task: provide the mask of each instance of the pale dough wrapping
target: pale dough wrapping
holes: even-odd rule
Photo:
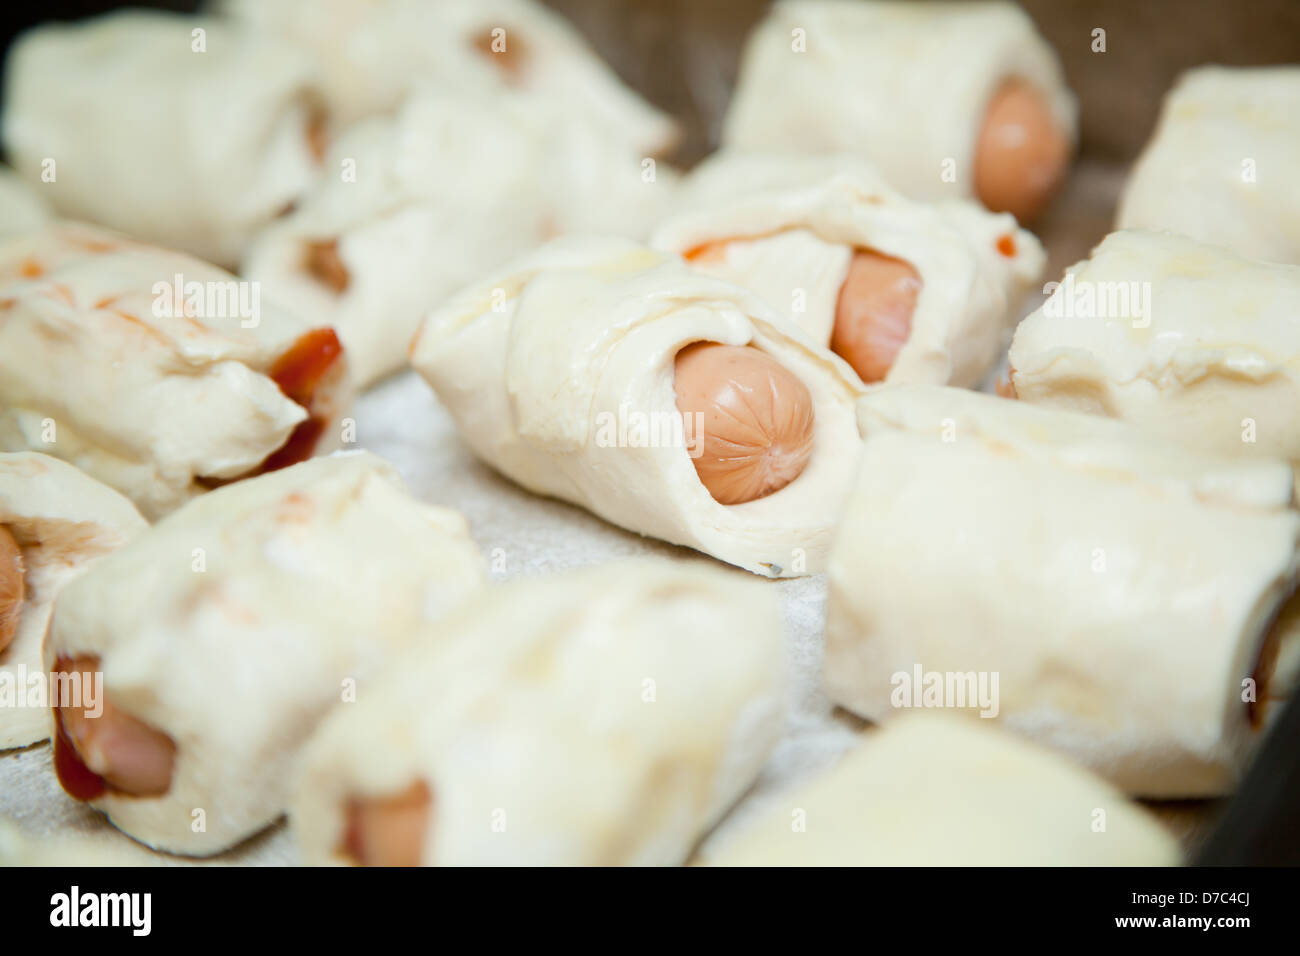
[[[14,641],[0,653],[0,696],[14,695],[0,706],[0,750],[24,746],[48,738],[50,732],[49,697],[33,687],[32,679],[43,679],[41,649],[55,598],[66,584],[99,557],[118,548],[148,526],[128,499],[58,459],[32,452],[0,453],[0,527],[7,528],[20,548],[25,571],[25,596]]]
[[[290,818],[305,861],[316,864],[347,862],[342,850],[348,803],[353,799],[391,794],[423,781],[433,796],[421,854],[423,865],[671,865],[683,862],[698,839],[753,782],[783,728],[785,707],[784,649],[778,608],[759,583],[704,564],[641,559],[514,583],[485,591],[445,623],[442,638],[362,690],[358,704],[337,709],[308,746]]]
[[[4,139],[11,160],[24,179],[40,184],[53,209],[64,217],[96,222],[158,245],[181,249],[227,267],[235,266],[252,236],[307,190],[317,170],[309,128],[322,106],[311,59],[283,44],[216,20],[130,10],[71,24],[46,24],[22,36],[10,52],[5,84]],[[53,162],[53,180],[42,183],[46,160]]]
[[[267,373],[310,327],[266,300],[243,316],[235,277],[194,258],[137,243],[103,230],[67,223],[0,246],[0,451],[37,450],[65,459],[129,497],[147,517],[157,518],[218,482],[247,475],[286,442],[310,412],[287,397]],[[323,451],[339,440],[336,421],[351,400],[345,359],[338,360],[334,374],[320,387],[314,414],[326,420],[319,447]],[[177,278],[183,293],[188,283],[199,283],[204,295],[176,309]],[[208,311],[208,291],[215,309],[196,318],[194,305]]]
[[[0,240],[16,237],[42,228],[52,217],[47,204],[34,188],[30,187],[15,173],[6,167],[0,167]]]
[[[461,436],[479,457],[528,490],[575,503],[624,528],[692,548],[759,574],[778,577],[819,572],[852,475],[856,431],[852,406],[862,387],[849,366],[780,318],[748,290],[690,270],[681,260],[620,239],[572,239],[555,241],[458,296],[430,316],[413,345],[412,362],[456,420]],[[784,365],[808,387],[816,419],[813,453],[802,473],[782,490],[742,505],[720,505],[699,480],[686,443],[673,389],[676,352],[696,340],[755,346]]]
[[[1171,234],[1135,231],[1112,233],[1093,252],[1091,258],[1073,266],[1054,293],[1019,325],[1009,352],[1011,380],[1021,400],[1120,418],[1196,448],[1224,455],[1282,458],[1295,464],[1300,457],[1300,267],[1247,260],[1222,249]]]
[[[864,735],[862,742],[832,769],[781,798],[730,841],[706,853],[702,862],[716,866],[1147,866],[1178,864],[1180,854],[1176,843],[1155,818],[1106,783],[1062,759],[991,728],[933,715],[910,715]]]
[[[1022,299],[1041,275],[1046,256],[1036,237],[1018,227],[1012,215],[988,213],[975,203],[959,200],[930,204],[909,200],[888,186],[872,165],[851,156],[802,156],[798,154],[725,152],[710,159],[690,175],[677,200],[678,211],[656,229],[651,245],[683,255],[713,242],[727,241],[722,260],[702,255],[692,261],[695,268],[750,288],[820,343],[830,344],[839,294],[855,250],[866,249],[906,261],[918,272],[922,283],[909,336],[885,380],[973,386],[982,381],[999,358]]]
[[[575,116],[589,117],[610,137],[646,156],[664,152],[677,142],[679,131],[674,119],[650,105],[620,80],[571,25],[559,15],[532,0],[317,0],[219,0],[214,7],[273,35],[282,36],[312,53],[321,65],[330,111],[336,122],[345,125],[374,114],[392,112],[412,90],[426,83],[466,83],[487,92],[516,89],[533,92]]]
[[[737,86],[726,119],[722,141],[737,148],[856,153],[874,163],[889,183],[909,196],[927,199],[971,198],[974,194],[974,152],[988,103],[1005,80],[1021,78],[1043,95],[1059,128],[1072,140],[1076,134],[1076,102],[1066,87],[1058,58],[1024,11],[1012,3],[836,2],[832,0],[784,0],[775,4],[746,43]]]
[[[870,720],[888,720],[906,707],[945,705],[978,720],[997,720],[1070,755],[1133,794],[1163,798],[1214,796],[1232,789],[1276,707],[1269,707],[1266,642],[1294,639],[1270,626],[1295,587],[1300,517],[1292,507],[1292,478],[1286,464],[1209,458],[1112,421],[954,389],[920,386],[879,386],[859,407],[864,444],[859,475],[831,556],[824,677],[831,699]],[[985,682],[974,704],[969,679],[961,686],[947,675],[968,675]],[[1246,701],[1257,700],[1255,720]]]
[[[121,796],[111,791],[92,801],[120,830],[157,849],[193,855],[215,854],[276,820],[288,801],[291,768],[301,746],[324,715],[386,662],[438,636],[430,625],[483,585],[486,571],[460,513],[420,503],[408,495],[392,466],[367,453],[339,453],[223,488],[186,505],[64,589],[43,655],[48,668],[61,656],[98,655],[106,692],[120,708],[171,737],[177,748],[171,788],[161,797]]]
[[[583,230],[641,238],[666,204],[677,174],[660,165],[649,182],[639,156],[616,143],[585,118],[559,110],[538,94],[509,90],[487,91],[443,86],[415,91],[394,117],[377,117],[354,126],[332,147],[324,175],[293,214],[272,225],[254,244],[241,270],[285,306],[333,325],[343,337],[358,384],[365,385],[405,365],[410,343],[421,319],[453,292],[557,234]],[[314,243],[330,243],[346,275],[341,291],[312,273],[308,253]]]
[[[1166,96],[1157,129],[1133,170],[1120,201],[1116,228],[1166,229],[1231,250],[1246,257],[1300,265],[1300,189],[1294,171],[1300,167],[1300,66],[1239,68],[1206,66],[1187,71]]]

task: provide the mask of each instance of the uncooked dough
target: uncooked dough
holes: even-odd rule
[[[148,526],[129,500],[65,462],[36,452],[0,453],[0,527],[6,527],[19,545],[25,570],[25,596],[14,641],[0,653],[0,696],[14,695],[0,706],[0,750],[24,746],[50,737],[50,697],[32,685],[44,679],[40,652],[55,598],[64,586],[99,557],[117,549]]]
[[[177,747],[171,788],[160,797],[124,796],[109,790],[91,802],[120,829],[155,849],[193,855],[214,854],[259,831],[282,814],[289,796],[290,773],[301,746],[330,708],[354,694],[364,696],[378,667],[440,636],[434,623],[485,583],[485,567],[461,514],[410,498],[392,466],[368,453],[351,452],[320,458],[214,491],[179,510],[65,588],[43,653],[47,669],[60,657],[99,656],[105,691],[121,709],[170,737]]]
[[[1069,762],[989,727],[932,715],[911,715],[864,734],[862,742],[832,769],[785,796],[732,839],[706,855],[702,862],[716,866],[1149,866],[1177,864],[1180,855],[1176,843],[1155,818],[1107,784]]]
[[[886,721],[910,708],[945,707],[982,722],[996,720],[1071,756],[1133,794],[1158,798],[1214,797],[1232,790],[1278,706],[1270,706],[1266,643],[1296,639],[1270,627],[1296,586],[1300,516],[1292,506],[1292,473],[1285,463],[1210,458],[1122,423],[951,388],[885,385],[872,390],[858,408],[864,439],[860,470],[830,560],[824,679],[830,699],[871,720]]]
[[[1223,455],[1300,461],[1300,289],[1300,265],[1279,265],[1244,259],[1221,248],[1170,234],[1134,230],[1112,233],[1093,252],[1091,258],[1072,267],[1053,294],[1018,326],[1009,352],[1011,379],[1020,400],[1119,418],[1198,449]]]
[[[420,861],[425,865],[675,865],[684,861],[699,838],[753,782],[784,726],[784,645],[779,611],[764,584],[703,563],[640,558],[487,589],[443,625],[443,637],[391,669],[351,706],[339,707],[308,746],[290,820],[307,863],[347,863],[342,849],[350,800],[399,792],[422,781],[432,794]]]
[[[684,261],[624,240],[575,238],[555,241],[457,296],[429,317],[413,345],[412,362],[456,420],[462,437],[479,457],[532,492],[571,501],[626,529],[700,550],[719,559],[773,578],[819,572],[853,474],[858,441],[852,405],[863,388],[851,369],[745,289],[688,269]],[[807,386],[815,405],[814,451],[801,474],[778,492],[739,505],[719,505],[700,481],[692,461],[674,391],[674,360],[678,351],[696,340],[754,346],[781,362]]]
[[[1077,106],[1065,83],[1058,57],[1023,10],[1013,3],[837,2],[833,0],[784,0],[775,4],[747,42],[723,134],[724,145],[748,149],[789,150],[817,153],[850,152],[872,161],[892,186],[917,199],[972,198],[975,194],[974,156],[986,109],[1003,81],[1019,77],[1044,96],[1059,128],[1073,141],[1076,135]]]
[[[1166,229],[1229,249],[1240,255],[1268,261],[1300,264],[1300,188],[1294,172],[1300,167],[1300,66],[1241,68],[1203,66],[1184,73],[1166,97],[1157,129],[1133,170],[1120,201],[1116,228]]]
[[[678,174],[662,163],[648,177],[641,157],[583,116],[559,108],[539,94],[509,89],[488,91],[444,85],[412,93],[395,117],[376,117],[354,126],[331,148],[323,175],[293,213],[266,229],[254,243],[241,270],[284,306],[334,326],[343,338],[358,385],[365,385],[405,365],[412,337],[422,319],[455,291],[558,234],[580,232],[643,238],[668,202]],[[313,269],[312,247],[323,243],[342,271]]]
[[[216,484],[254,472],[302,428],[319,432],[313,447],[326,451],[341,441],[339,421],[351,401],[351,388],[343,356],[333,361],[306,408],[290,398],[271,376],[281,358],[292,355],[299,342],[311,343],[315,331],[295,314],[282,310],[227,273],[192,257],[140,244],[104,230],[73,224],[64,224],[0,246],[0,451],[36,450],[65,459],[129,497],[146,516],[155,519]]]
[[[690,174],[675,203],[678,210],[655,230],[651,245],[683,255],[717,240],[727,242],[722,259],[694,258],[693,267],[752,289],[821,344],[830,344],[838,300],[854,251],[866,249],[908,262],[920,275],[922,286],[912,318],[912,331],[885,380],[975,386],[982,381],[999,358],[1024,295],[1037,283],[1046,260],[1041,244],[1008,214],[991,214],[974,202],[955,200],[931,204],[909,200],[890,188],[870,164],[850,156],[803,156],[795,154],[723,152]]]
[[[9,53],[4,86],[3,134],[10,161],[27,182],[41,185],[43,195],[60,216],[98,223],[164,247],[181,249],[225,267],[235,267],[252,236],[306,191],[318,169],[312,130],[325,106],[312,59],[290,46],[226,21],[131,9],[73,23],[49,23],[22,35]]]

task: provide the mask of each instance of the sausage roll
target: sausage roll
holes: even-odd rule
[[[340,453],[214,491],[179,510],[72,582],[61,594],[44,649],[45,666],[67,687],[102,677],[102,692],[93,709],[74,697],[61,696],[55,714],[55,769],[66,792],[105,813],[119,829],[155,849],[205,856],[231,846],[275,820],[287,805],[291,766],[304,742],[330,707],[368,692],[371,674],[385,662],[438,637],[431,624],[471,594],[486,579],[481,560],[460,513],[419,503],[408,495],[392,467],[367,453]]]
[[[25,746],[50,736],[48,698],[35,687],[42,674],[41,647],[56,595],[66,583],[99,557],[118,548],[148,526],[128,499],[58,459],[35,453],[0,453],[0,750]]]
[[[1175,840],[1151,815],[1104,782],[1059,757],[993,729],[950,718],[912,714],[866,734],[862,742],[829,771],[778,800],[731,840],[705,852],[704,863],[717,866],[1129,866],[1176,865],[1180,855]]]
[[[930,204],[908,200],[890,188],[869,164],[848,156],[813,157],[790,154],[722,154],[693,172],[679,197],[680,211],[658,227],[651,244],[686,256],[697,269],[751,288],[817,340],[844,357],[864,381],[899,381],[976,386],[997,362],[1023,296],[1039,278],[1046,258],[1040,243],[1006,214],[990,214],[973,203],[958,201]]]
[[[576,116],[590,117],[608,136],[646,156],[670,150],[680,136],[676,123],[623,84],[565,19],[532,0],[301,0],[218,0],[215,7],[272,35],[283,37],[313,54],[322,67],[331,116],[344,125],[370,115],[394,111],[413,88],[428,82],[466,84],[486,91],[523,90],[537,93]]]
[[[1245,68],[1203,66],[1185,73],[1167,96],[1154,136],[1138,161],[1121,198],[1116,228],[1166,229],[1227,248],[1243,256],[1277,262],[1300,264],[1300,188],[1294,177],[1300,165],[1300,66]]]
[[[217,21],[130,10],[71,24],[46,24],[23,35],[10,52],[5,85],[4,140],[12,163],[27,180],[40,183],[55,211],[65,217],[96,222],[160,245],[181,249],[227,267],[236,266],[250,238],[302,194],[316,175],[321,147],[321,103],[311,58],[284,45]]]
[[[189,256],[153,248],[92,227],[67,224],[0,246],[0,450],[39,450],[69,461],[128,497],[151,519],[218,484],[299,461],[338,442],[337,420],[351,398],[345,358],[331,328],[313,327],[261,300],[259,288]]]
[[[861,388],[851,369],[742,288],[692,271],[683,261],[623,240],[572,239],[553,242],[448,302],[429,317],[413,345],[412,361],[457,422],[461,435],[479,457],[532,492],[569,501],[629,530],[688,546],[756,573],[779,577],[819,571],[852,474],[856,434],[853,406]]]
[[[1010,211],[1022,222],[1033,219],[1045,206],[1065,175],[1076,134],[1076,104],[1064,81],[1058,57],[1019,6],[1009,3],[836,2],[832,0],[783,0],[775,5],[747,42],[723,134],[725,144],[743,148],[857,153],[874,163],[892,186],[921,199],[976,198],[995,211]]]
[[[1271,264],[1243,259],[1220,248],[1166,233],[1123,231],[1109,235],[1085,261],[1071,268],[1050,297],[1018,326],[1009,352],[1011,385],[1021,400],[1116,417],[1203,450],[1224,454],[1300,460],[1300,266]]]
[[[0,210],[4,210],[0,222],[0,240],[21,236],[27,233],[36,231],[48,224],[50,213],[47,204],[34,189],[28,187],[18,175],[6,167],[0,167]]]
[[[756,583],[714,568],[643,559],[513,583],[485,591],[446,621],[442,638],[390,670],[353,706],[338,707],[308,745],[289,817],[308,864],[351,862],[370,865],[668,865],[683,863],[695,843],[756,778],[785,723],[784,649],[778,608]]]
[[[607,141],[593,125],[550,109],[534,94],[510,91],[489,94],[432,87],[411,95],[396,117],[374,118],[352,129],[333,147],[324,176],[294,213],[269,228],[254,245],[243,267],[244,275],[263,282],[268,292],[305,314],[326,318],[340,332],[357,381],[363,385],[404,366],[419,321],[456,290],[562,231],[589,231],[640,236],[659,213],[672,185],[673,172],[661,168],[652,182],[644,182],[639,157]]]
[[[1294,641],[1294,630],[1274,625],[1296,584],[1300,516],[1292,507],[1292,479],[1286,464],[1209,458],[1113,421],[954,389],[901,385],[878,387],[859,404],[864,443],[860,469],[830,559],[824,683],[832,700],[867,718],[884,721],[903,708],[945,706],[1004,723],[1069,754],[1134,794],[1167,799],[1219,795],[1232,788],[1271,714],[1271,682],[1281,643]]]

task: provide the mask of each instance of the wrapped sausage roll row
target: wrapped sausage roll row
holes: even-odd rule
[[[313,65],[304,53],[218,21],[130,10],[73,24],[46,24],[22,36],[10,54],[5,85],[4,139],[12,163],[27,180],[41,183],[55,210],[64,217],[93,221],[164,246],[181,249],[227,267],[235,266],[252,236],[300,196],[314,179],[321,153],[320,100]]]
[[[486,91],[527,90],[577,116],[589,117],[610,137],[646,156],[671,149],[680,135],[675,122],[628,88],[565,19],[532,0],[351,0],[220,0],[215,7],[272,35],[284,37],[312,53],[321,64],[331,113],[341,124],[395,109],[412,89],[425,83],[464,83]]]
[[[41,647],[56,595],[73,578],[99,557],[118,548],[148,526],[129,500],[62,461],[39,453],[0,453],[0,697],[13,696],[0,707],[0,750],[25,746],[50,736],[48,701],[44,695],[30,696],[31,680],[42,672]]]
[[[1185,73],[1167,95],[1155,133],[1137,163],[1121,198],[1116,228],[1166,229],[1232,250],[1241,256],[1300,265],[1300,189],[1293,172],[1300,167],[1300,67],[1230,68],[1206,65]]]
[[[1296,634],[1274,623],[1296,584],[1300,516],[1292,507],[1291,471],[1285,464],[1207,458],[1115,422],[954,389],[880,386],[859,404],[864,442],[860,471],[830,561],[824,683],[832,700],[869,719],[883,720],[908,707],[948,706],[1002,722],[1071,755],[1132,793],[1164,799],[1216,795],[1232,788],[1266,724],[1279,646]]]
[[[413,345],[412,364],[429,382],[456,421],[462,436],[479,457],[532,492],[567,500],[629,530],[688,546],[748,570],[777,578],[819,571],[851,479],[857,438],[852,406],[861,389],[851,369],[740,287],[694,272],[681,261],[623,240],[571,239],[553,242],[455,298],[430,316]]]
[[[704,853],[704,862],[716,866],[1129,866],[1176,865],[1180,856],[1175,840],[1153,817],[1104,782],[1061,758],[991,729],[947,717],[909,715],[867,734],[862,742],[829,771],[781,799],[727,843]]]
[[[47,204],[34,190],[30,188],[12,171],[0,166],[0,210],[4,210],[0,222],[0,240],[14,238],[43,228],[51,217]]]
[[[288,798],[290,769],[306,739],[329,709],[352,694],[365,695],[374,670],[437,635],[430,625],[484,583],[481,559],[461,514],[417,502],[407,494],[391,466],[366,453],[346,453],[318,459],[216,491],[187,505],[74,581],[61,593],[44,651],[46,668],[67,683],[102,673],[103,698],[93,712],[77,699],[61,698],[55,714],[55,767],[64,790],[107,814],[118,828],[156,849],[194,855],[213,854],[260,830],[283,812]]]
[[[1040,243],[1006,214],[989,214],[973,203],[955,201],[931,205],[907,200],[888,186],[869,164],[847,156],[814,157],[780,154],[723,154],[710,160],[692,174],[680,197],[680,211],[658,227],[651,244],[686,256],[697,269],[748,287],[846,360],[865,382],[884,380],[975,386],[988,374],[1004,347],[1004,335],[1025,293],[1039,278],[1046,258]]]
[[[337,709],[307,748],[290,816],[304,859],[313,864],[352,862],[370,865],[666,865],[682,863],[705,830],[752,784],[782,729],[785,708],[782,634],[775,602],[756,585],[718,569],[643,558],[486,590],[445,622],[442,641],[428,644],[368,690],[355,706]]]
[[[350,130],[332,149],[324,176],[295,212],[266,230],[250,251],[242,271],[299,313],[325,318],[340,332],[358,384],[366,384],[405,365],[410,342],[422,318],[457,289],[559,233],[574,230],[639,236],[658,215],[670,192],[674,174],[666,168],[645,183],[639,157],[604,138],[600,130],[578,117],[566,117],[533,94],[506,91],[490,94],[438,87],[413,94],[395,118],[374,118]]]
[[[154,519],[217,484],[297,462],[338,443],[337,419],[349,402],[351,390],[343,352],[332,329],[312,327],[261,300],[259,289],[197,259],[130,241],[113,233],[77,225],[58,225],[36,235],[0,245],[0,450],[39,450],[67,460],[129,497],[146,516]]]
[[[1010,3],[835,2],[831,0],[784,0],[775,4],[747,42],[723,135],[725,144],[742,148],[856,153],[876,164],[888,182],[908,195],[924,199],[977,198],[991,210],[1012,212],[1021,222],[1030,221],[1043,209],[1064,178],[1076,134],[1076,102],[1065,85],[1058,58],[1020,7]]]
[[[1072,267],[1053,294],[1018,326],[1009,352],[1011,385],[1021,400],[1119,418],[1191,446],[1219,454],[1300,460],[1300,267],[1250,261],[1215,247],[1170,234],[1125,230],[1108,236],[1087,260]]]

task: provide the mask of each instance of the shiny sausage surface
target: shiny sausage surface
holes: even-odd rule
[[[755,500],[780,490],[798,477],[811,457],[814,434],[814,408],[811,395],[802,381],[768,354],[749,346],[732,346],[714,342],[698,342],[679,351],[675,363],[676,404],[685,418],[688,438],[697,443],[694,464],[701,481],[717,502],[729,505]]]
[[[169,791],[175,762],[176,746],[168,736],[116,706],[106,690],[101,701],[92,701],[84,690],[79,700],[59,700],[55,709],[55,769],[61,784],[69,795],[81,800],[90,800],[108,791],[135,796],[159,796]],[[73,658],[58,658],[54,668],[55,675],[79,673],[81,688],[92,686],[100,669],[100,660],[92,655]],[[69,685],[55,681],[53,687]]]
[[[850,364],[865,383],[873,383],[885,378],[911,333],[913,315],[922,284],[917,271],[907,262],[868,250],[857,250],[851,262],[848,274],[840,292],[830,347]]]
[[[25,567],[21,550],[9,529],[0,524],[0,652],[8,647],[16,636],[26,594]]]
[[[1012,213],[1020,223],[1031,222],[1043,212],[1065,177],[1070,155],[1070,141],[1054,119],[1045,96],[1023,80],[1011,79],[996,91],[986,111],[975,151],[975,191],[981,202],[991,211]]]

